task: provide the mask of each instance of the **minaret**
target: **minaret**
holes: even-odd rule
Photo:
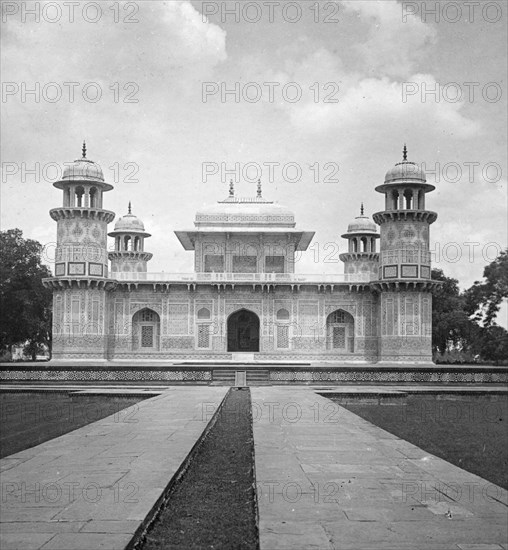
[[[376,241],[380,236],[377,232],[377,227],[368,217],[364,215],[364,207],[362,202],[359,215],[349,224],[347,232],[341,237],[348,240],[348,252],[339,255],[340,260],[345,263],[344,268],[345,280],[358,281],[358,275],[364,276],[368,282],[372,277],[377,279],[379,254],[376,251]]]
[[[384,362],[401,361],[432,362],[431,342],[431,313],[432,297],[430,291],[432,287],[429,245],[429,227],[437,218],[437,213],[425,209],[425,195],[436,188],[432,185],[427,183],[424,171],[415,163],[407,160],[407,148],[404,144],[402,162],[398,163],[386,173],[384,184],[378,186],[375,190],[385,195],[385,210],[374,214],[373,219],[380,227],[380,240],[379,281],[376,285],[380,292],[381,311],[380,358]]]
[[[105,359],[106,347],[105,313],[106,307],[106,292],[108,284],[107,226],[114,218],[115,214],[103,208],[103,193],[113,189],[113,186],[105,182],[102,170],[98,164],[87,158],[86,144],[83,142],[82,157],[66,165],[61,179],[53,184],[57,189],[62,190],[62,206],[51,210],[50,215],[57,223],[57,243],[55,255],[55,276],[45,281],[45,285],[53,289],[53,360],[67,360],[84,358],[100,360]]]
[[[49,214],[57,223],[57,245],[55,257],[55,277],[107,277],[107,226],[114,218],[114,213],[103,209],[103,193],[112,189],[113,186],[105,182],[101,166],[86,157],[86,145],[83,141],[82,157],[66,165],[62,179],[54,183],[54,187],[62,190],[63,194],[62,207],[52,209]]]
[[[128,209],[128,213],[119,219],[116,223],[113,231],[108,234],[115,239],[115,246],[114,250],[108,254],[111,264],[112,277],[121,272],[134,272],[147,273],[147,262],[152,258],[152,254],[144,251],[144,239],[151,236],[149,233],[145,232],[144,224],[139,218],[132,214],[131,202],[129,202]]]

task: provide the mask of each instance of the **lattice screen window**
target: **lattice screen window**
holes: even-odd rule
[[[154,326],[146,325],[141,325],[141,347],[146,348],[152,348],[154,343]]]
[[[257,256],[233,256],[233,272],[238,273],[257,273]]]
[[[224,256],[220,255],[213,255],[209,254],[205,255],[205,260],[204,271],[208,273],[213,272],[224,272]]]
[[[280,349],[289,349],[289,325],[277,325],[277,347]]]
[[[335,349],[344,349],[346,346],[346,334],[345,327],[338,326],[333,327],[332,338],[332,347]]]
[[[198,324],[198,348],[205,348],[205,349],[210,347],[210,324]]]
[[[145,309],[140,312],[140,321],[147,322],[155,322],[158,320],[155,312],[151,310],[147,309]]]
[[[270,273],[284,273],[284,256],[265,256],[265,272]]]
[[[349,319],[346,319],[346,312],[342,310],[337,310],[330,314],[329,321],[331,323],[343,323],[348,322]]]

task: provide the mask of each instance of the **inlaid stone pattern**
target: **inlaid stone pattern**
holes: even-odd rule
[[[156,370],[148,368],[134,370],[129,369],[119,370],[109,370],[105,369],[97,370],[92,369],[76,370],[57,370],[53,369],[49,370],[31,371],[26,370],[14,371],[5,370],[0,371],[0,379],[5,381],[26,380],[49,381],[211,381],[212,377],[211,371],[201,370]]]
[[[362,369],[352,371],[330,370],[325,371],[321,370],[306,371],[294,370],[270,370],[270,380],[276,382],[319,382],[323,381],[361,383],[369,382],[402,383],[408,382],[437,383],[508,383],[508,373],[487,371],[477,372],[455,372],[423,370],[419,371],[409,370],[404,371],[400,370],[393,371]]]

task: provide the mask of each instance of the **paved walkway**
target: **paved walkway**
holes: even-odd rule
[[[334,403],[314,393],[312,388],[278,387],[251,387],[253,408],[255,451],[261,550],[289,549],[296,550],[354,549],[427,550],[499,550],[508,548],[508,508],[507,491],[448,463],[373,425]]]
[[[205,429],[215,409],[226,393],[227,387],[173,387],[159,395],[111,416],[30,449],[15,454],[0,460],[2,498],[0,513],[0,549],[5,550],[13,549],[76,550],[123,549],[162,494],[167,485]]]

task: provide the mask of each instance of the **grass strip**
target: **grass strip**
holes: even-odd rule
[[[233,388],[227,395],[219,412],[215,423],[201,443],[187,469],[169,493],[165,503],[143,537],[135,547],[145,550],[162,549],[236,549],[255,550],[259,549],[254,470],[254,450],[250,390]]]

